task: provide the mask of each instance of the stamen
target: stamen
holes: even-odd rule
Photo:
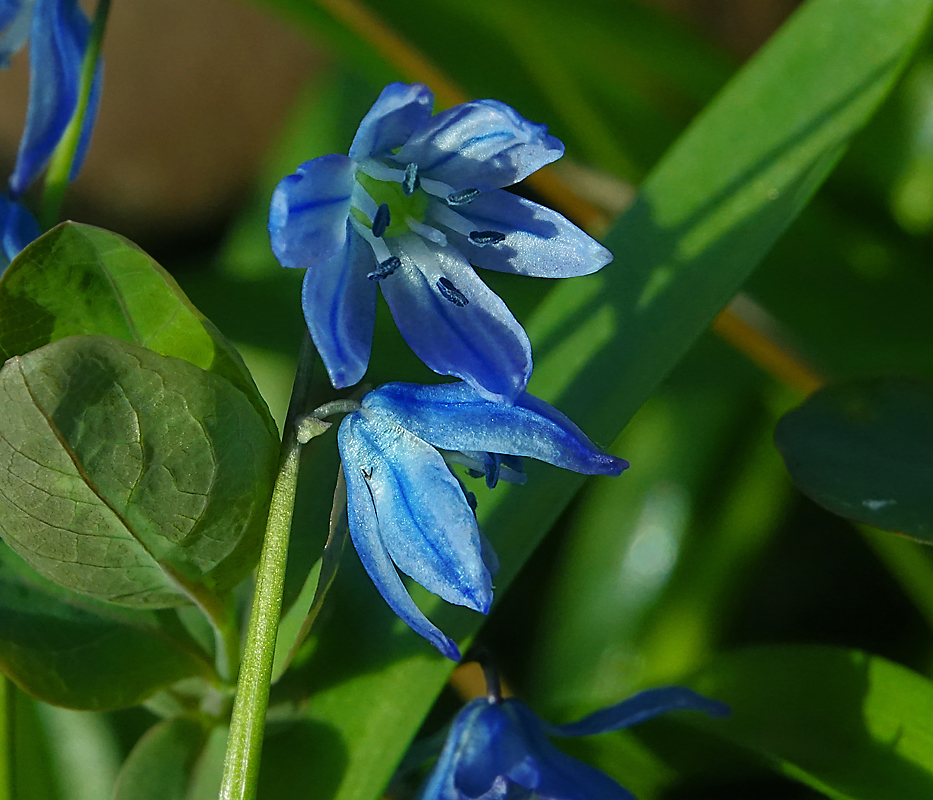
[[[469,235],[470,241],[474,244],[481,246],[489,244],[497,244],[501,242],[506,238],[504,234],[494,231],[472,231]]]
[[[445,248],[448,243],[446,235],[442,232],[410,216],[405,218],[408,227],[415,233]]]
[[[362,213],[368,220],[372,221],[378,210],[376,203],[364,188],[357,182],[353,188],[351,196],[351,205]]]
[[[469,236],[475,229],[475,224],[458,213],[443,202],[438,202],[429,204],[429,213],[434,221],[464,236]]]
[[[457,307],[465,307],[469,302],[465,295],[459,290],[455,286],[447,277],[442,277],[436,282],[436,287],[442,296]]]
[[[386,203],[381,203],[374,217],[372,227],[372,232],[375,237],[382,237],[391,221],[390,210]]]
[[[453,192],[447,196],[446,200],[449,206],[455,206],[466,205],[472,202],[481,192],[474,188],[469,188]]]
[[[374,179],[384,181],[402,182],[404,178],[404,173],[402,170],[390,167],[374,159],[369,158],[360,163],[358,169],[365,174]]]
[[[492,489],[497,485],[499,478],[499,474],[501,462],[501,455],[488,452],[484,454],[484,469],[485,481],[488,488]]]
[[[420,186],[420,181],[418,177],[418,165],[412,161],[406,167],[404,173],[404,177],[402,181],[402,189],[405,196],[411,196]]]
[[[376,270],[367,274],[368,279],[378,281],[388,277],[394,273],[401,265],[401,261],[398,257],[392,256],[379,264]]]
[[[383,239],[375,237],[370,229],[361,223],[351,215],[350,222],[354,229],[371,247],[376,260],[380,264],[390,258],[392,254]]]
[[[456,191],[453,187],[446,183],[438,180],[426,178],[421,178],[421,188],[426,192],[444,201],[448,196]]]

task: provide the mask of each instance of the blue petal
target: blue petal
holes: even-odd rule
[[[491,578],[482,558],[482,547],[475,518],[456,479],[437,450],[400,427],[387,415],[363,411],[354,415],[350,430],[357,447],[357,464],[367,473],[366,482],[378,516],[380,537],[388,553],[398,568],[433,593],[450,602],[487,613],[492,600]]]
[[[347,225],[345,246],[329,259],[308,269],[305,274],[302,287],[302,307],[309,331],[334,387],[341,388],[359,383],[366,371],[370,356],[375,319],[377,289],[374,283],[366,278],[374,265],[373,250]]]
[[[486,191],[513,184],[563,155],[563,144],[547,133],[547,125],[531,123],[509,106],[496,100],[478,100],[456,106],[433,117],[413,135],[394,158],[401,164],[417,162],[421,176],[442,181],[457,189],[473,188]]]
[[[90,24],[76,0],[37,0],[31,28],[30,61],[30,83],[27,119],[14,170],[9,183],[11,195],[18,199],[44,168],[58,144],[77,106],[82,62],[87,46]],[[89,106],[88,119],[92,122],[96,109]]]
[[[503,704],[515,721],[516,728],[520,729],[531,757],[525,764],[519,765],[508,774],[509,778],[524,787],[535,792],[542,800],[636,800],[632,794],[602,772],[565,754],[550,743],[544,733],[539,718],[519,701],[507,700]]]
[[[456,645],[425,617],[409,595],[391,560],[382,536],[374,497],[364,476],[378,467],[379,453],[373,451],[364,437],[357,436],[355,429],[360,423],[361,415],[353,414],[344,418],[338,432],[338,444],[346,478],[348,498],[348,518],[350,535],[362,563],[377,589],[395,613],[416,632],[434,645],[444,655],[454,661],[461,659]]]
[[[470,726],[463,736],[458,758],[454,766],[454,783],[463,798],[480,798],[492,789],[501,778],[519,774],[530,778],[529,782],[534,782],[533,776],[527,774],[530,768],[537,776],[537,770],[525,739],[508,708],[513,701],[502,703],[493,703],[481,698],[476,710],[470,717]]]
[[[582,736],[618,730],[637,724],[662,714],[677,710],[694,710],[703,711],[714,717],[724,717],[729,715],[730,709],[725,703],[707,698],[687,688],[674,686],[650,689],[639,693],[617,704],[595,712],[576,722],[549,728],[552,733],[563,736]]]
[[[480,451],[530,457],[584,474],[618,475],[629,466],[625,460],[602,452],[563,414],[537,398],[523,392],[511,406],[485,400],[465,384],[457,383],[426,386],[391,382],[366,395],[363,401],[364,407],[380,408],[390,414],[404,427],[434,446],[447,450]]]
[[[13,259],[29,244],[41,234],[40,226],[33,215],[23,206],[19,203],[0,195],[0,242],[2,246],[0,254],[0,274]]]
[[[453,721],[442,752],[418,794],[418,800],[461,800],[461,796],[454,783],[454,775],[464,747],[468,745],[474,729],[474,720],[489,705],[485,698],[479,698],[472,701],[464,707]]]
[[[308,268],[324,263],[345,246],[352,191],[355,184],[355,164],[348,157],[337,154],[329,154],[301,164],[296,172],[282,179],[273,193],[268,224],[273,252],[283,267]]]
[[[501,402],[509,402],[523,391],[532,370],[531,349],[527,335],[500,298],[485,286],[459,252],[451,247],[443,247],[412,233],[387,240],[394,254],[400,258],[401,266],[392,276],[381,281],[382,289],[400,332],[412,349],[430,369],[440,374],[457,376],[468,382],[485,397]]]
[[[28,38],[31,24],[35,0],[0,0],[0,68],[8,67],[11,59],[23,46]]]
[[[350,158],[359,161],[371,156],[378,156],[403,145],[413,132],[430,118],[434,100],[433,93],[421,83],[407,84],[395,82],[387,85],[360,124],[349,151]]]
[[[474,265],[487,269],[537,277],[560,278],[584,275],[597,271],[614,258],[609,251],[557,212],[500,189],[482,193],[467,205],[457,207],[456,212],[471,222],[477,231],[494,231],[505,234],[505,239],[499,243],[482,246],[472,243],[466,235],[450,229],[445,230],[450,240]],[[436,226],[444,225],[442,216],[434,217],[430,211],[440,205],[433,202],[429,208],[429,222],[432,218]]]
[[[82,122],[82,129],[69,176],[69,181],[74,181],[77,177],[84,162],[90,143],[91,137],[99,109],[103,79],[103,60],[100,59],[96,70],[94,79],[92,83],[84,118]]]

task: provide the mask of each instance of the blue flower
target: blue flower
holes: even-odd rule
[[[46,166],[77,108],[82,64],[89,40],[90,22],[76,0],[0,0],[0,66],[4,66],[30,38],[30,83],[27,119],[15,166],[9,182],[9,193],[12,199],[18,200]],[[102,71],[98,68],[82,130],[82,135],[72,168],[71,179],[75,178],[84,159],[99,100]]]
[[[0,194],[0,275],[16,255],[41,234],[40,227],[34,216],[21,204]]]
[[[339,428],[338,443],[347,483],[349,532],[363,565],[389,606],[413,629],[453,660],[460,660],[457,646],[426,618],[411,599],[396,568],[447,601],[487,614],[492,601],[492,577],[497,567],[495,555],[481,535],[472,509],[475,501],[451,470],[449,463],[462,463],[484,477],[491,487],[500,479],[523,483],[518,457],[527,456],[584,474],[618,475],[629,466],[624,460],[599,451],[568,418],[544,402],[524,393],[511,406],[486,400],[464,382],[430,386],[391,383],[365,395],[360,409],[344,418]]]
[[[421,790],[418,800],[516,800],[535,797],[545,800],[635,800],[633,795],[602,772],[563,753],[549,741],[548,736],[583,736],[619,730],[674,710],[700,710],[714,717],[726,717],[730,710],[724,703],[706,698],[684,687],[665,687],[647,690],[568,725],[557,726],[542,720],[521,702],[513,699],[479,698],[466,705],[455,719],[439,759]]]
[[[432,116],[433,94],[423,84],[389,84],[362,121],[347,156],[331,154],[306,162],[280,182],[273,196],[269,220],[272,248],[282,266],[306,269],[302,303],[309,330],[335,387],[357,384],[367,369],[372,342],[377,284],[381,287],[399,330],[415,353],[436,373],[461,377],[486,398],[510,402],[524,390],[532,369],[528,337],[502,301],[478,278],[471,265],[509,273],[554,278],[593,273],[613,259],[608,251],[556,212],[502,190],[563,155],[563,145],[542,125],[531,123],[505,104],[494,100],[471,101]]]

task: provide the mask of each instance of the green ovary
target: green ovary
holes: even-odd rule
[[[400,182],[378,180],[359,172],[356,179],[378,206],[384,203],[388,206],[390,213],[390,223],[385,232],[383,238],[401,235],[410,231],[405,219],[410,217],[419,222],[424,222],[428,203],[428,195],[422,190],[417,188],[411,196],[404,196]],[[352,212],[358,221],[370,228],[370,222],[357,208],[351,208]]]

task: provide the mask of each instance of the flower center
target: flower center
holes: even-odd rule
[[[409,219],[423,224],[426,214],[429,197],[422,189],[416,188],[410,196],[406,196],[401,183],[393,181],[382,181],[360,172],[356,176],[357,181],[373,200],[377,206],[385,205],[389,212],[389,222],[381,235],[384,239],[410,232]],[[354,207],[351,211],[359,222],[369,228],[372,224],[362,211]]]

